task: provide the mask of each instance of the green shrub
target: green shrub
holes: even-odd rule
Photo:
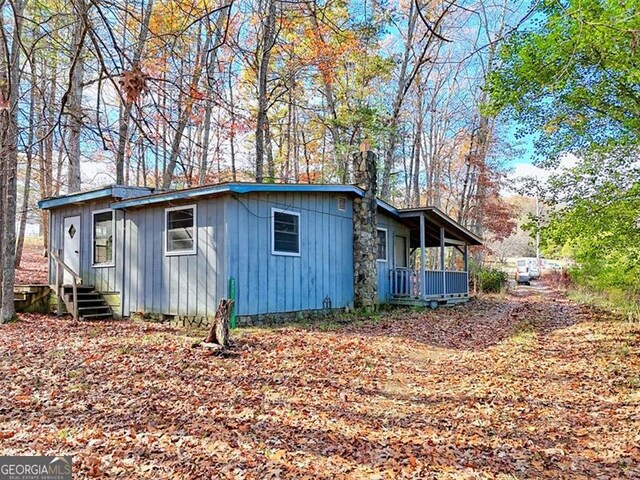
[[[476,274],[478,289],[483,292],[490,293],[497,293],[503,291],[507,283],[508,275],[506,272],[492,268],[480,267]]]

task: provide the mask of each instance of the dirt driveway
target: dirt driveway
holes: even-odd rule
[[[24,316],[22,322],[0,328],[0,454],[73,454],[75,478],[307,478],[311,479],[424,478],[599,478],[640,478],[640,326],[567,301],[557,292],[534,287],[519,289],[511,296],[480,299],[455,308],[432,311],[399,310],[362,322],[236,331],[235,354],[222,358],[191,347],[194,337],[164,325],[121,322],[75,324],[50,317]]]

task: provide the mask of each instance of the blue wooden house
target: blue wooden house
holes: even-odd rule
[[[139,313],[163,318],[206,319],[213,317],[220,299],[234,296],[238,323],[264,320],[270,315],[282,318],[304,312],[351,308],[354,302],[353,201],[363,196],[363,190],[352,185],[265,184],[228,183],[182,190],[155,192],[148,188],[113,186],[41,200],[39,207],[50,211],[49,240],[49,282],[72,312],[80,318],[93,319],[128,316]],[[468,299],[467,246],[482,244],[478,237],[435,208],[399,209],[378,199],[377,206],[377,258],[378,298],[380,303],[427,305]],[[459,257],[457,264],[451,261],[446,249]],[[438,260],[435,268],[428,268],[428,261]]]

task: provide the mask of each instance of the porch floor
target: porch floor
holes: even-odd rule
[[[453,294],[445,296],[439,295],[417,297],[407,296],[392,296],[388,303],[393,305],[424,307],[436,308],[439,306],[453,305],[467,302],[469,298],[468,294]]]

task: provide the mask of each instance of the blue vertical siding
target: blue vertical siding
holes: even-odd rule
[[[347,197],[347,207],[345,211],[338,210],[338,194],[328,193],[254,193],[229,198],[227,207],[228,249],[228,273],[237,279],[237,315],[249,315],[319,309],[323,308],[323,301],[328,295],[333,308],[349,306],[353,301],[353,261],[352,242],[353,232],[351,199]],[[271,207],[290,210],[300,214],[299,226],[301,251],[299,256],[272,255],[272,226]]]
[[[122,212],[115,211],[114,265],[109,267],[94,267],[92,256],[92,212],[107,209],[114,199],[107,198],[102,200],[78,204],[73,204],[50,210],[51,221],[50,230],[50,249],[57,251],[63,248],[63,230],[64,218],[79,215],[80,219],[79,231],[80,239],[80,275],[85,285],[93,285],[97,289],[104,292],[120,292],[120,278],[117,274],[117,265],[120,260],[119,255],[122,238],[121,232],[122,224]],[[56,280],[56,267],[53,258],[49,257],[49,283],[53,285]]]
[[[383,228],[387,229],[387,261],[377,261],[378,285],[378,297],[380,303],[387,303],[391,296],[390,271],[395,268],[394,261],[395,236],[397,235],[406,237],[408,246],[410,233],[408,228],[385,213],[378,212],[377,219],[377,224],[378,228]]]
[[[165,210],[169,205],[126,210],[125,237],[127,244],[124,261],[124,289],[123,310],[125,316],[135,312],[142,312],[175,315],[214,316],[218,300],[226,296],[225,213],[225,198],[221,197],[190,202],[184,205],[196,205],[196,254],[167,256],[165,252]]]
[[[237,314],[250,315],[322,309],[325,296],[329,298],[334,309],[353,305],[353,213],[351,196],[328,192],[263,192],[192,200],[183,204],[196,206],[196,255],[167,256],[164,251],[165,237],[165,209],[176,204],[163,204],[115,211],[116,225],[113,267],[94,268],[91,264],[91,212],[109,207],[113,200],[109,199],[58,208],[51,211],[51,248],[61,248],[63,217],[81,215],[81,274],[86,284],[93,284],[102,292],[120,292],[123,316],[138,312],[174,315],[214,316],[219,299],[226,297],[229,277],[235,277],[237,286]],[[300,214],[300,256],[272,255],[272,207],[290,210]],[[379,301],[386,302],[390,296],[389,270],[393,268],[395,235],[409,236],[408,229],[385,213],[378,213],[378,225],[388,230],[387,262],[377,262]],[[346,199],[346,211],[338,211],[338,199],[343,195]],[[51,267],[50,282],[55,281],[55,268]]]

